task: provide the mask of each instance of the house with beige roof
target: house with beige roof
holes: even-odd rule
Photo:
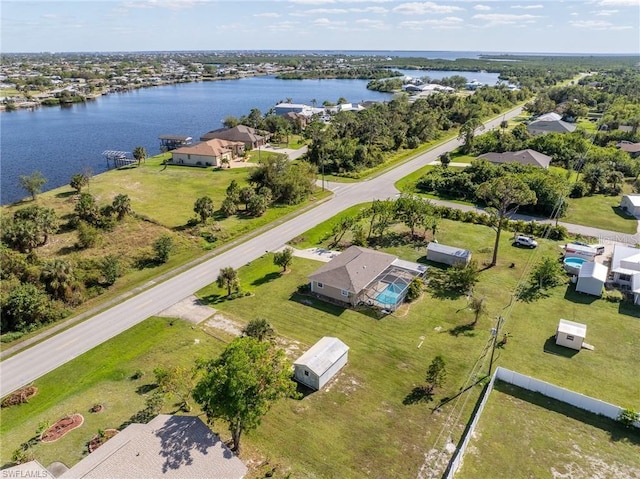
[[[218,139],[236,142],[242,142],[247,149],[254,149],[265,145],[267,138],[265,132],[243,125],[238,125],[232,128],[223,128],[211,131],[201,136],[200,140],[204,142],[213,139]]]
[[[409,284],[414,278],[423,276],[426,272],[428,266],[403,260],[389,254],[357,246],[352,246],[318,269],[309,276],[312,293],[324,300],[353,307],[360,305],[366,305],[394,312],[402,303],[406,296]]]
[[[245,143],[218,139],[211,139],[213,140],[204,141],[191,146],[184,146],[171,151],[171,163],[176,165],[197,166],[207,167],[211,166],[216,167],[220,167],[224,163],[231,160],[244,153]]]
[[[101,446],[59,477],[59,479],[173,479],[196,478],[241,479],[247,474],[247,467],[198,417],[186,416],[159,415],[147,424],[132,424]]]
[[[483,159],[493,164],[518,163],[522,165],[530,165],[546,169],[547,170],[553,158],[549,156],[532,149],[519,150],[521,151],[499,153],[491,152],[480,155],[477,159]]]

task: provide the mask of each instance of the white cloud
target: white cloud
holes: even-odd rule
[[[505,25],[509,24],[528,23],[535,23],[536,19],[541,17],[528,14],[499,14],[477,14],[472,17],[475,20],[479,20],[488,22],[485,26]]]
[[[486,5],[478,4],[473,7],[474,10],[481,11],[487,11],[491,10],[491,7]]]
[[[306,5],[316,5],[331,4],[336,3],[335,0],[290,0],[291,3]]]
[[[602,20],[579,20],[574,21],[570,21],[569,24],[575,28],[595,30],[624,30],[631,29],[631,26],[618,25],[614,25],[610,22]]]
[[[290,13],[291,16],[299,17],[317,15],[344,15],[350,13],[364,13],[383,14],[388,12],[387,8],[381,7],[371,6],[369,7],[331,8],[317,8],[294,12]]]
[[[329,27],[341,27],[345,25],[347,23],[344,21],[334,21],[329,19],[325,17],[321,18],[319,18],[313,21],[313,24],[318,26]]]
[[[624,6],[632,7],[630,6],[640,7],[640,0],[600,0],[599,5],[604,6],[619,6],[626,7]]]
[[[400,25],[401,28],[406,28],[414,30],[421,30],[425,27],[446,28],[460,28],[464,22],[463,18],[455,17],[446,17],[442,19],[432,19],[417,21],[409,21],[401,22]]]
[[[207,0],[131,0],[123,2],[123,7],[128,8],[164,8],[174,10],[185,9],[204,4],[209,3]]]
[[[321,14],[319,15],[332,14],[344,14],[348,13],[348,9],[338,8],[318,8],[316,9],[311,9],[304,12],[305,14],[310,15],[316,15]]]
[[[607,10],[595,11],[591,12],[597,16],[609,16],[619,12],[619,10],[611,9],[613,10]]]
[[[299,28],[299,22],[291,21],[284,21],[276,23],[271,23],[266,27],[271,31],[277,32],[293,30],[295,28]]]
[[[576,12],[573,12],[569,14],[572,16],[577,16],[580,14]]]
[[[384,14],[388,12],[388,9],[384,8],[385,7],[369,6],[371,7],[359,8],[350,8],[349,11],[352,12],[361,13],[365,13]]]
[[[511,6],[511,8],[516,9],[539,9],[543,8],[543,5],[539,4],[535,4],[533,5],[515,5]]]
[[[464,10],[460,7],[447,5],[440,5],[433,2],[412,2],[400,4],[393,9],[394,12],[410,15],[439,14],[446,14]]]
[[[269,18],[278,18],[282,16],[278,13],[272,12],[266,12],[264,13],[255,14],[252,16],[256,17]]]
[[[354,22],[359,26],[364,27],[368,29],[383,30],[388,28],[383,21],[379,20],[363,19],[359,19]]]
[[[43,13],[42,18],[51,19],[56,19],[60,18],[59,15],[55,14],[44,14]]]

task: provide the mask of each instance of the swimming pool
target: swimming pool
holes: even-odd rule
[[[376,301],[384,305],[395,305],[398,301],[404,289],[403,287],[394,284],[390,284],[376,297]]]
[[[586,261],[586,260],[582,258],[573,257],[569,257],[564,259],[563,264],[564,262],[564,268],[569,274],[578,275],[582,266]]]

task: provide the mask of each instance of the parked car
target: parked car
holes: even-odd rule
[[[529,236],[521,235],[517,235],[514,239],[514,244],[518,246],[533,248],[537,247],[538,245],[537,241],[533,238]]]

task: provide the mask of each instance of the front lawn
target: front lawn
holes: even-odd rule
[[[638,220],[633,217],[627,215],[619,208],[621,196],[612,196],[597,194],[599,195],[587,196],[580,198],[568,198],[569,205],[566,216],[560,219],[562,222],[595,227],[601,229],[630,234],[636,234],[638,227]]]

